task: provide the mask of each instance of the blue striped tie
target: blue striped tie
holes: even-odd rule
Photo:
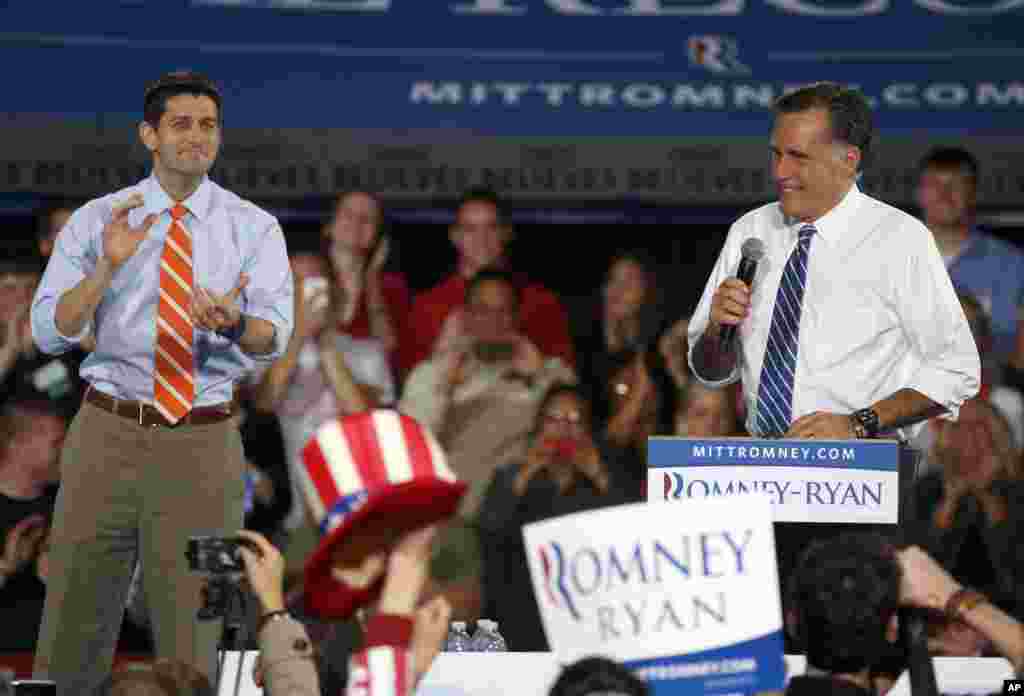
[[[792,412],[792,395],[798,350],[798,338],[803,298],[806,282],[808,257],[811,242],[816,230],[811,224],[800,228],[798,241],[784,269],[777,294],[761,373],[758,393],[756,427],[762,437],[780,437],[789,430]]]

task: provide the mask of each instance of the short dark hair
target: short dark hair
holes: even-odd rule
[[[829,115],[832,139],[857,147],[861,153],[861,170],[865,166],[869,158],[874,129],[872,112],[867,100],[860,91],[831,82],[818,82],[782,95],[775,103],[774,110],[777,115],[803,112],[812,109],[824,109]]]
[[[806,652],[808,664],[835,673],[856,673],[879,664],[891,651],[886,635],[888,624],[899,607],[901,571],[893,546],[877,533],[846,533],[831,539],[815,542],[804,551],[790,582],[789,594],[796,620],[795,639]]]
[[[947,146],[932,148],[919,162],[918,168],[919,174],[923,174],[926,170],[932,169],[947,170],[959,170],[970,178],[976,186],[981,172],[978,161],[970,152],[963,148]]]
[[[603,657],[586,657],[567,666],[562,670],[549,692],[549,696],[587,696],[591,694],[604,694],[613,693],[628,696],[646,696],[650,693],[646,682],[636,676],[620,663]]]
[[[213,100],[217,108],[218,121],[222,121],[222,96],[218,87],[205,75],[191,71],[183,70],[169,73],[164,75],[154,82],[147,86],[144,95],[144,120],[154,128],[158,127],[159,123],[167,108],[167,102],[170,98],[183,94],[202,96],[206,96]]]
[[[512,291],[516,310],[521,304],[521,289],[514,274],[504,269],[489,267],[479,271],[467,282],[465,292],[465,301],[468,303],[470,299],[480,285],[486,282],[498,282],[506,284]]]
[[[481,203],[493,206],[496,211],[499,222],[506,225],[506,219],[501,200],[497,193],[491,189],[483,187],[477,187],[465,191],[459,200],[457,205],[456,210],[460,210],[465,206],[471,203]]]

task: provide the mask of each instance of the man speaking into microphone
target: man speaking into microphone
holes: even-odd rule
[[[719,388],[742,379],[749,433],[761,437],[843,439],[898,435],[911,438],[924,420],[936,416],[956,418],[960,405],[979,391],[979,355],[941,257],[927,228],[913,217],[862,192],[856,183],[874,134],[870,109],[861,93],[832,83],[818,83],[787,94],[778,99],[770,141],[771,169],[779,200],[744,214],[732,227],[689,326],[690,364],[699,381]]]

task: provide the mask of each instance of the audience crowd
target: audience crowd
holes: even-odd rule
[[[514,233],[497,198],[487,191],[471,191],[461,200],[448,236],[458,255],[455,269],[439,285],[415,295],[394,260],[382,202],[368,192],[342,194],[324,227],[319,251],[294,250],[295,331],[284,355],[237,388],[248,461],[247,526],[274,564],[270,578],[249,574],[253,583],[279,583],[282,600],[303,621],[324,693],[339,693],[362,632],[359,624],[325,625],[302,615],[302,564],[318,539],[299,490],[302,446],[329,419],[378,407],[394,407],[433,430],[453,471],[470,487],[454,520],[416,542],[428,568],[420,596],[455,619],[495,618],[512,651],[548,649],[527,571],[521,527],[544,518],[645,499],[648,436],[742,436],[745,416],[737,387],[711,391],[690,378],[686,357],[686,316],[673,316],[662,291],[666,269],[642,251],[625,249],[610,261],[604,283],[586,305],[565,302],[506,254]],[[900,604],[933,605],[932,646],[938,655],[1007,655],[1020,666],[1020,642],[1007,641],[1000,629],[1024,619],[1024,340],[1018,321],[1024,301],[1024,253],[980,229],[973,222],[978,163],[964,150],[941,147],[921,161],[918,195],[922,215],[946,261],[983,359],[983,386],[980,395],[963,406],[958,421],[932,420],[914,443],[926,456],[913,490],[915,514],[902,529],[900,553],[879,538],[847,536],[808,548],[795,568],[781,568],[792,644],[807,647],[812,673],[791,687],[794,694],[827,691],[818,681],[844,675],[838,692],[874,693],[894,661],[892,620]],[[47,581],[48,526],[60,480],[57,455],[82,393],[78,370],[84,351],[51,357],[36,350],[28,326],[28,309],[46,257],[73,206],[59,206],[41,216],[37,257],[0,263],[0,623],[0,653],[33,652]],[[207,693],[181,666],[161,664],[144,669],[122,669],[103,687],[111,693],[131,693],[130,684],[145,685],[155,693]],[[151,650],[143,587],[135,587],[125,611],[120,652],[144,656]],[[630,694],[644,691],[600,661],[573,666],[565,674],[602,675]],[[947,605],[962,587],[985,593],[993,614]],[[942,586],[938,601],[922,587]],[[560,683],[557,693],[585,693]]]

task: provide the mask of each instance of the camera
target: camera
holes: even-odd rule
[[[244,572],[244,564],[239,551],[240,547],[247,543],[237,538],[206,536],[189,537],[187,544],[186,557],[189,562],[191,571],[206,573],[212,575],[224,575]]]
[[[191,571],[203,573],[210,576],[202,590],[203,603],[197,614],[197,619],[204,621],[220,618],[226,615],[233,604],[242,594],[238,584],[244,574],[245,567],[240,552],[242,546],[249,548],[258,554],[260,550],[249,541],[233,537],[195,536],[188,538],[185,554]]]
[[[16,680],[11,683],[11,693],[15,696],[56,696],[57,690],[55,682],[47,680]]]

